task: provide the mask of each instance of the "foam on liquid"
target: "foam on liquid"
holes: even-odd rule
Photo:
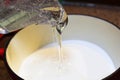
[[[28,80],[99,80],[107,76],[112,73],[115,69],[114,65],[111,60],[107,54],[103,49],[92,43],[86,42],[87,41],[73,40],[69,40],[67,41],[63,41],[62,49],[63,59],[62,66],[60,65],[59,60],[58,49],[58,45],[56,48],[56,44],[50,44],[41,49],[38,50],[31,55],[26,58],[22,64],[19,71],[19,74],[23,79]]]

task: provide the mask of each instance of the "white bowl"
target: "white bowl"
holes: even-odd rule
[[[119,28],[105,20],[90,16],[84,15],[69,15],[69,21],[67,26],[63,33],[63,40],[82,40],[90,42],[95,44],[99,46],[107,52],[109,56],[112,60],[114,65],[115,65],[116,71],[120,66],[120,32]],[[6,50],[6,59],[9,66],[12,69],[13,73],[14,71],[17,75],[20,67],[20,66],[24,60],[25,59],[35,51],[39,48],[48,44],[54,41],[51,33],[52,33],[51,27],[48,25],[37,25],[37,27],[34,26],[36,25],[32,25],[26,28],[25,28],[16,34],[10,42]]]

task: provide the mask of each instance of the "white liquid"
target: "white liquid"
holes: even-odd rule
[[[63,55],[63,61],[62,66],[63,67],[59,68],[60,64],[59,65],[58,51],[58,47],[55,46],[55,44],[51,44],[35,52],[27,58],[24,61],[21,66],[19,71],[19,75],[26,80],[99,80],[107,76],[112,73],[115,69],[114,65],[109,57],[105,51],[101,48],[94,44],[88,42],[75,40],[70,40],[68,41],[63,41],[62,51]]]

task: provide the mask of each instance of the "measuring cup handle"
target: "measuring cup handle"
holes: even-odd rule
[[[4,49],[5,48],[0,48],[0,59],[3,59]],[[1,33],[0,35],[0,39],[1,39],[3,35]]]
[[[0,38],[4,35],[0,34]]]
[[[5,0],[4,4],[5,2],[5,5],[9,5],[10,4],[10,0]]]
[[[3,59],[4,52],[4,48],[0,48],[0,59]]]

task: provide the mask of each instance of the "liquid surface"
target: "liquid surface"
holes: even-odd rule
[[[61,50],[63,54],[63,59],[62,66],[63,67],[59,68],[60,67],[58,55],[58,47],[60,47],[55,45],[57,44],[50,44],[46,46],[41,49],[38,50],[31,55],[26,58],[23,62],[19,70],[19,74],[23,79],[28,80],[99,80],[103,78],[112,73],[115,69],[114,65],[111,60],[110,58],[104,50],[96,45],[95,44],[84,41],[72,40],[68,40],[70,41],[63,41],[62,50]]]

